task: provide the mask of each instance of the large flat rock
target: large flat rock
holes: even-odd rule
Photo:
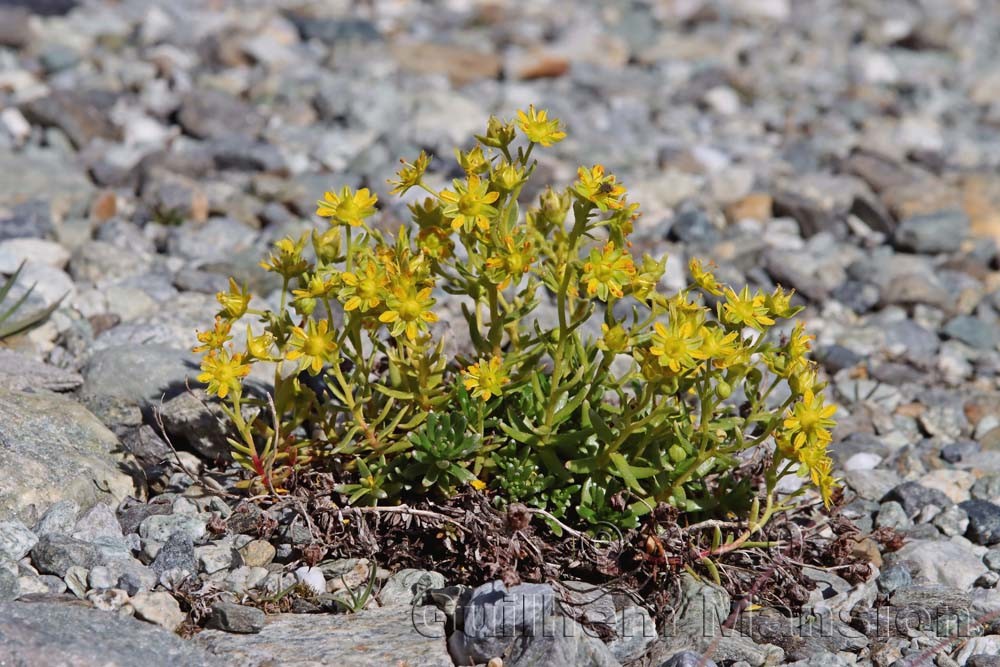
[[[0,389],[0,469],[6,472],[0,476],[0,516],[12,516],[30,523],[51,504],[61,499],[72,499],[85,509],[99,502],[117,503],[126,496],[136,494],[133,479],[127,472],[135,469],[134,462],[122,449],[116,436],[82,405],[67,397],[47,392],[32,393]]]
[[[199,647],[157,626],[134,619],[98,610],[80,603],[39,602],[35,603],[0,603],[0,665],[18,665],[129,667],[210,667],[230,664],[223,659],[209,654]]]
[[[367,667],[371,665],[404,665],[408,667],[454,667],[446,647],[443,616],[436,608],[407,606],[366,610],[356,614],[283,614],[270,617],[261,633],[254,635],[236,635],[214,630],[203,631],[195,641],[217,655],[224,656],[245,667],[280,667],[330,665],[341,667]]]

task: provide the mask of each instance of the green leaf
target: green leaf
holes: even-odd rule
[[[616,440],[615,435],[608,426],[598,411],[591,408],[588,413],[595,432],[603,445],[608,445]]]
[[[646,492],[639,483],[633,470],[623,455],[618,452],[614,452],[609,455],[613,464],[614,471],[624,480],[630,488],[639,493],[646,494]]]

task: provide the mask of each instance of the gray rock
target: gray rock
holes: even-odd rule
[[[73,565],[68,568],[63,577],[65,583],[70,592],[80,599],[85,599],[88,588],[89,572],[87,568],[81,566]]]
[[[968,232],[970,219],[960,209],[932,214],[914,216],[900,221],[894,235],[894,243],[898,249],[926,254],[948,253],[957,251]]]
[[[57,127],[65,133],[77,148],[85,147],[92,140],[99,137],[114,140],[118,138],[118,130],[110,121],[108,111],[114,100],[110,94],[91,94],[81,93],[71,90],[55,90],[50,95],[29,101],[21,109],[27,119],[34,123],[47,127]]]
[[[882,568],[878,578],[877,583],[879,590],[885,593],[889,593],[908,586],[912,583],[912,577],[907,567],[901,564],[897,563]]]
[[[969,524],[969,518],[966,512],[959,507],[955,506],[943,511],[934,518],[933,523],[944,535],[949,537],[965,534]]]
[[[176,631],[185,620],[186,614],[182,612],[177,601],[167,592],[141,592],[131,597],[130,603],[134,609],[137,617],[160,626],[171,631]]]
[[[108,667],[130,667],[138,664],[147,667],[206,667],[224,664],[224,660],[209,654],[199,647],[164,630],[134,619],[104,612],[83,605],[46,602],[28,603],[13,602],[0,604],[0,661],[12,664],[37,665],[104,665]]]
[[[264,612],[259,609],[224,601],[220,601],[213,605],[205,627],[231,633],[244,634],[253,634],[258,633],[264,628],[266,617]]]
[[[995,326],[974,316],[960,315],[948,321],[942,329],[942,333],[949,338],[958,340],[974,348],[982,350],[990,350],[996,348],[997,338]]]
[[[252,667],[284,663],[291,655],[298,664],[329,664],[344,667],[366,667],[370,665],[412,664],[427,667],[450,667],[454,664],[445,647],[444,615],[433,607],[391,607],[366,610],[356,614],[281,614],[269,617],[260,633],[249,635],[237,635],[217,630],[207,630],[197,635],[194,643],[235,664]]]
[[[615,659],[622,663],[627,663],[640,657],[657,637],[655,623],[646,609],[637,605],[631,604],[616,612],[614,627],[616,636],[608,643],[608,647]]]
[[[121,527],[115,513],[108,505],[98,504],[83,514],[77,521],[71,534],[76,539],[93,543],[97,538],[107,538],[124,543]]]
[[[0,385],[12,390],[21,391],[43,389],[56,392],[61,392],[74,390],[82,384],[83,380],[79,374],[41,362],[11,350],[0,349]]]
[[[971,488],[970,493],[973,499],[982,500],[996,503],[1000,498],[1000,475],[990,474],[982,477],[975,482]]]
[[[900,476],[895,471],[880,469],[872,469],[870,470],[854,470],[846,471],[843,477],[845,484],[855,491],[860,498],[867,500],[880,500],[900,483]]]
[[[34,530],[35,534],[40,536],[52,533],[68,534],[72,532],[80,507],[75,501],[67,499],[56,502],[47,509],[37,523]]]
[[[161,575],[167,571],[176,569],[183,570],[193,573],[197,571],[197,564],[192,536],[188,531],[179,530],[169,536],[160,549],[150,566],[157,575]]]
[[[19,520],[14,519],[6,521],[0,521],[0,561],[6,560],[13,562],[18,561],[30,552],[38,540],[37,536]]]
[[[227,441],[230,425],[221,409],[211,403],[211,399],[203,390],[197,389],[190,393],[185,391],[166,402],[159,409],[165,430],[176,447],[185,444],[200,455],[210,460],[214,460],[219,457],[230,458],[230,449]]]
[[[185,391],[185,383],[190,381],[192,387],[198,384],[194,378],[200,371],[197,357],[187,351],[160,345],[131,345],[104,349],[94,354],[83,371],[85,382],[82,391],[86,401],[88,397],[108,396],[123,399],[146,409],[159,405],[162,397],[165,401]]]
[[[1000,542],[1000,506],[988,501],[975,499],[960,503],[960,508],[968,514],[968,527],[966,536],[975,543],[989,546]]]
[[[378,600],[383,607],[410,605],[416,600],[421,600],[427,590],[442,588],[446,585],[444,576],[437,572],[407,568],[393,573],[378,592]]]
[[[917,539],[906,542],[901,549],[886,556],[886,564],[912,561],[915,574],[927,582],[934,584],[941,584],[961,590],[970,590],[974,583],[987,569],[982,560],[958,542]]]
[[[887,501],[882,504],[875,520],[875,527],[886,527],[899,530],[904,530],[909,528],[912,524],[909,518],[900,503],[893,501]]]
[[[703,654],[688,650],[684,650],[675,654],[661,664],[660,667],[717,667],[717,663]]]
[[[0,561],[0,603],[13,601],[21,595],[21,586],[19,577],[8,569]]]
[[[99,564],[102,560],[100,550],[93,544],[55,533],[50,533],[41,537],[31,552],[32,562],[40,572],[64,577],[70,567],[77,566],[89,569]]]
[[[70,211],[84,209],[95,189],[83,171],[66,164],[64,157],[54,150],[46,151],[35,151],[29,154],[0,151],[0,206],[14,206],[38,199],[46,202],[45,209],[54,213],[64,214]],[[14,232],[23,227],[20,222]]]
[[[181,103],[178,119],[185,131],[198,138],[215,138],[234,136],[251,136],[257,134],[264,126],[264,119],[251,107],[241,100],[218,90],[204,89],[185,96]]]
[[[868,640],[864,635],[828,613],[809,617],[787,617],[775,611],[763,610],[760,612],[741,615],[737,625],[738,629],[759,644],[773,644],[781,647],[789,661],[806,659],[811,655],[821,652],[857,651],[867,646]]]
[[[557,614],[555,591],[549,586],[540,584],[523,584],[507,589],[501,581],[483,585],[473,590],[467,603],[460,609],[456,620],[460,629],[450,636],[448,642],[450,652],[458,662],[487,662],[490,658],[501,656],[507,665],[533,665],[537,664],[612,665],[618,664],[604,644],[595,637],[588,636],[576,622]]]
[[[942,509],[948,508],[954,504],[942,491],[923,486],[916,482],[905,482],[894,488],[882,498],[882,502],[894,501],[900,504],[907,516],[914,517],[925,507],[929,505],[934,505]]]
[[[10,475],[0,490],[0,512],[32,522],[36,519],[40,509],[60,500],[69,499],[88,509],[99,501],[117,502],[135,492],[133,479],[127,472],[134,470],[134,462],[122,452],[116,437],[86,409],[74,401],[56,394],[12,392],[0,389],[0,441],[5,444],[0,450],[0,469],[19,471],[17,475]]]
[[[139,527],[139,534],[145,540],[153,540],[159,542],[166,542],[173,534],[180,532],[188,536],[195,543],[205,536],[208,522],[212,517],[211,513],[201,513],[199,514],[154,514],[143,520]]]

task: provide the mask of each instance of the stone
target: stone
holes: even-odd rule
[[[467,601],[456,613],[456,621],[461,629],[448,638],[449,651],[460,662],[483,663],[496,656],[503,656],[506,665],[571,664],[584,666],[613,665],[618,664],[606,646],[597,638],[589,635],[573,620],[557,615],[555,592],[550,586],[542,584],[521,584],[507,589],[502,582],[496,581],[474,589]]]
[[[0,662],[12,664],[37,665],[104,665],[108,667],[129,667],[137,664],[146,667],[213,667],[224,662],[219,658],[165,630],[121,615],[107,613],[84,605],[49,602],[13,603],[0,603]]]
[[[502,61],[496,54],[486,50],[468,48],[463,46],[455,45],[393,40],[390,49],[391,55],[403,69],[422,74],[442,74],[448,76],[454,86],[459,87],[481,79],[496,79],[502,70]]]
[[[167,400],[185,391],[187,382],[192,386],[199,386],[194,377],[200,372],[197,357],[188,351],[161,345],[129,345],[108,347],[93,354],[83,371],[85,382],[81,392],[85,401],[98,397],[111,396],[139,405],[145,411],[160,404],[161,399]]]
[[[172,632],[178,629],[187,617],[181,610],[178,603],[168,592],[141,592],[131,598],[130,603],[135,610],[137,618],[156,624]]]
[[[885,527],[897,530],[906,530],[912,525],[910,520],[900,504],[894,501],[889,501],[882,504],[875,520],[875,526],[880,528]]]
[[[995,348],[997,343],[997,337],[994,326],[974,316],[960,315],[947,322],[941,331],[949,338],[958,340],[979,350],[990,350]]]
[[[65,133],[77,148],[82,148],[95,139],[100,138],[115,140],[119,139],[119,131],[110,120],[107,112],[113,101],[113,96],[105,93],[85,93],[72,90],[56,90],[47,96],[31,100],[20,108],[26,118],[33,123],[48,127],[57,127]]]
[[[676,653],[668,659],[662,663],[659,667],[717,667],[717,663],[704,655],[690,650],[686,650]]]
[[[0,561],[6,560],[12,562],[18,561],[28,554],[38,541],[38,537],[19,520],[15,519],[0,522]]]
[[[6,349],[0,349],[0,385],[10,390],[22,391],[42,389],[55,392],[62,392],[71,391],[81,386],[84,379],[77,373],[42,362],[15,351]]]
[[[122,530],[115,513],[108,505],[98,504],[80,516],[75,525],[71,535],[76,539],[87,542],[92,542],[99,537],[106,537],[123,542]]]
[[[912,577],[907,567],[902,564],[897,563],[884,567],[881,571],[877,580],[877,584],[880,591],[884,593],[890,593],[910,585],[912,582]]]
[[[886,556],[886,562],[890,564],[912,561],[915,575],[930,583],[946,585],[964,591],[971,589],[974,583],[987,569],[982,560],[964,546],[954,541],[946,541],[915,539],[907,542],[897,551]]]
[[[319,595],[327,592],[327,587],[326,580],[321,570],[315,567],[301,566],[295,570],[294,574],[296,579],[299,583],[307,588],[315,595]]]
[[[186,391],[165,402],[159,410],[165,430],[173,442],[186,444],[197,453],[209,460],[214,460],[219,457],[229,459],[230,450],[227,440],[229,435],[228,422],[222,410],[211,404],[211,398],[203,390],[197,389],[190,392]]]
[[[868,646],[868,639],[861,633],[829,614],[807,617],[787,617],[776,611],[764,609],[758,612],[741,614],[737,624],[739,630],[759,644],[770,644],[779,646],[784,650],[786,659],[790,661],[806,659],[811,655],[823,652],[858,651]]]
[[[2,562],[0,562],[0,603],[9,602],[17,599],[22,593],[22,588],[20,578],[15,574],[6,568],[2,566]]]
[[[200,570],[208,574],[212,574],[221,570],[227,570],[233,565],[234,559],[232,546],[225,544],[210,544],[202,546],[195,547],[195,555]]]
[[[263,629],[266,619],[264,612],[259,609],[224,601],[220,601],[213,605],[206,622],[206,628],[239,634],[253,634],[258,633]]]
[[[243,564],[250,567],[262,567],[268,565],[273,561],[276,552],[275,547],[265,540],[252,540],[239,549],[239,553],[243,561]]]
[[[129,594],[124,590],[116,588],[109,588],[104,590],[95,590],[87,594],[86,599],[97,609],[107,612],[117,611],[126,605],[129,601]]]
[[[969,231],[970,223],[968,216],[962,210],[950,210],[932,214],[916,215],[902,220],[897,227],[893,238],[896,247],[902,250],[926,254],[948,253],[957,251]]]
[[[965,535],[975,543],[988,546],[1000,543],[1000,506],[985,500],[974,499],[963,502],[958,506],[968,514],[968,528]]]
[[[300,664],[328,664],[340,667],[366,667],[370,665],[414,664],[424,667],[451,667],[455,664],[449,655],[445,645],[444,616],[434,607],[391,607],[366,610],[355,614],[280,614],[268,617],[260,633],[236,635],[218,630],[205,630],[196,636],[194,643],[234,664],[261,666],[268,664],[283,664],[291,655]]]
[[[439,573],[431,571],[408,568],[393,573],[382,586],[377,595],[379,601],[382,606],[398,606],[411,605],[414,601],[423,599],[425,592],[431,589],[443,588],[445,584],[445,577]]]
[[[9,476],[0,491],[0,512],[24,520],[34,521],[42,508],[60,500],[69,499],[88,509],[99,501],[118,502],[126,496],[136,493],[133,478],[135,463],[122,451],[117,438],[85,408],[71,399],[45,392],[27,393],[0,389],[0,441],[5,444],[0,450],[0,468],[19,471],[18,475]]]
[[[238,98],[218,90],[207,89],[186,95],[181,102],[178,120],[186,132],[200,139],[234,136],[254,136],[263,128],[264,120],[254,109]]]
[[[195,515],[183,514],[156,514],[149,516],[140,523],[138,532],[142,538],[159,542],[165,542],[177,532],[181,532],[194,542],[201,540],[206,534],[208,521],[212,518],[212,513],[200,513]]]
[[[951,537],[957,535],[964,535],[968,529],[969,523],[969,518],[967,513],[961,508],[956,506],[944,510],[933,519],[933,524],[946,536]]]
[[[846,471],[843,477],[845,484],[852,489],[862,498],[866,500],[878,500],[883,498],[899,484],[900,478],[894,471],[881,469],[855,470]]]
[[[71,567],[78,566],[89,569],[99,564],[101,560],[100,550],[92,544],[75,539],[69,536],[51,533],[41,537],[31,551],[32,562],[40,572],[63,577]]]
[[[614,624],[615,636],[608,644],[608,648],[615,659],[622,663],[628,663],[640,657],[657,637],[656,626],[648,611],[643,607],[631,604],[616,612]]]
[[[169,570],[185,570],[191,573],[196,572],[197,568],[193,538],[189,532],[182,530],[178,530],[169,536],[160,549],[155,558],[149,566],[158,576]]]
[[[899,503],[908,517],[915,517],[926,505],[934,505],[943,509],[949,507],[954,504],[944,493],[939,490],[926,487],[914,482],[905,482],[894,488],[882,498],[883,502],[894,501]]]
[[[74,594],[77,598],[84,599],[88,588],[89,570],[85,567],[75,565],[68,567],[62,578],[70,592]]]

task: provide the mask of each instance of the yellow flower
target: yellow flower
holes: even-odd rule
[[[548,120],[548,112],[544,110],[535,110],[534,106],[530,105],[527,113],[518,110],[518,125],[530,141],[547,147],[564,139],[566,135],[560,128],[560,123],[558,119]]]
[[[765,297],[765,303],[772,317],[790,318],[802,308],[791,306],[791,299],[794,293],[794,289],[785,293],[779,285],[773,293]]]
[[[394,336],[398,336],[405,332],[409,340],[415,340],[420,330],[426,330],[428,323],[436,322],[438,318],[436,314],[430,311],[435,302],[430,296],[432,289],[428,287],[418,291],[413,287],[396,289],[387,299],[387,310],[378,317],[380,321],[390,325],[390,333]]]
[[[335,340],[335,334],[330,328],[329,323],[325,318],[317,322],[313,320],[309,321],[306,328],[294,327],[288,345],[290,349],[285,356],[290,361],[299,360],[298,372],[308,369],[311,375],[317,375],[323,367],[324,363],[337,363],[336,354],[338,346]]]
[[[464,372],[464,387],[471,392],[473,397],[481,398],[484,402],[489,400],[494,396],[502,395],[502,387],[510,382],[510,378],[505,375],[502,366],[502,359],[498,356],[493,356],[489,361],[483,360],[467,367]]]
[[[606,323],[602,323],[601,326],[602,335],[598,340],[596,344],[599,349],[614,354],[624,353],[629,348],[630,338],[629,333],[619,323],[610,328]]]
[[[794,405],[792,412],[787,415],[783,424],[785,430],[790,438],[792,447],[796,451],[806,446],[826,445],[833,438],[828,430],[836,424],[831,418],[836,410],[836,405],[825,405],[822,395],[814,394],[811,389],[804,393],[801,400]]]
[[[578,170],[579,179],[574,186],[574,191],[582,198],[593,203],[602,211],[622,209],[624,204],[625,187],[616,183],[616,177],[612,175],[605,175],[605,168],[598,163],[589,170],[582,166]]]
[[[302,286],[298,289],[292,290],[292,294],[295,299],[316,299],[326,297],[334,293],[338,286],[340,276],[334,273],[328,272],[324,275],[318,272],[310,275],[308,274],[300,277],[300,282]]]
[[[247,311],[251,297],[246,287],[241,289],[237,284],[233,278],[229,278],[229,292],[220,292],[216,294],[217,301],[222,305],[222,310],[219,315],[224,318],[231,320],[236,320],[243,316]]]
[[[309,263],[302,255],[308,235],[304,234],[296,241],[287,236],[274,244],[275,251],[273,251],[267,260],[261,262],[260,266],[266,270],[277,273],[288,279],[298,276],[307,270]]]
[[[197,353],[210,351],[223,348],[224,344],[232,338],[230,334],[232,321],[216,316],[213,330],[197,333],[197,340],[203,344],[192,348],[192,352]]]
[[[491,115],[487,125],[487,131],[485,135],[476,135],[476,139],[480,141],[483,145],[495,148],[504,148],[510,144],[515,139],[516,133],[515,123],[502,121]]]
[[[695,359],[710,360],[714,368],[725,368],[735,363],[739,363],[742,349],[738,342],[738,332],[727,332],[719,326],[704,326],[700,328],[701,348],[691,354]]]
[[[216,395],[220,398],[225,398],[229,393],[240,394],[242,388],[241,379],[249,374],[250,366],[244,363],[242,354],[231,354],[225,350],[215,350],[204,357],[201,363],[202,373],[196,377],[198,381],[207,384],[206,392]]]
[[[377,196],[371,193],[368,188],[362,188],[353,194],[349,187],[345,186],[338,195],[328,191],[324,195],[324,199],[317,202],[317,215],[330,218],[336,221],[353,226],[361,226],[366,218],[374,214],[377,201]]]
[[[535,259],[533,252],[533,243],[526,238],[516,243],[512,236],[508,236],[503,239],[502,245],[497,250],[497,254],[487,259],[485,263],[490,280],[498,285],[499,289],[503,290],[513,281],[519,281],[524,274],[528,272]]]
[[[408,163],[401,159],[400,161],[403,166],[397,173],[397,181],[390,180],[387,182],[394,187],[389,191],[392,195],[402,194],[414,187],[419,186],[430,162],[430,158],[422,150],[417,159],[412,163]]]
[[[616,248],[614,242],[608,242],[600,252],[597,248],[592,248],[588,260],[585,264],[581,279],[586,285],[587,293],[592,296],[596,294],[602,301],[608,301],[609,295],[618,298],[623,297],[623,286],[628,285],[637,271],[630,255],[622,249]]]
[[[375,261],[370,260],[365,263],[364,272],[345,272],[341,274],[341,280],[344,285],[338,295],[346,311],[358,310],[364,312],[379,306],[384,297],[384,292],[388,281],[384,271],[380,270]]]
[[[443,214],[452,220],[452,227],[455,231],[464,228],[467,233],[472,230],[473,226],[477,226],[484,231],[488,230],[490,225],[489,216],[497,215],[497,209],[491,205],[499,198],[499,193],[488,191],[489,183],[481,180],[476,174],[470,174],[465,184],[457,179],[453,181],[455,191],[444,190],[439,196],[444,203]]]
[[[461,152],[457,147],[455,151],[456,158],[460,166],[467,175],[476,174],[481,174],[487,171],[490,165],[488,160],[483,153],[481,146],[477,145],[471,150],[465,153]]]
[[[692,257],[689,262],[689,270],[696,285],[706,292],[716,296],[721,296],[723,293],[723,289],[711,272],[703,270],[700,260],[696,258]]]
[[[634,276],[632,282],[633,295],[641,301],[645,301],[657,294],[657,286],[663,275],[665,270],[666,256],[658,261],[654,259],[648,254],[644,254],[641,265]]]
[[[434,227],[426,227],[421,229],[417,236],[416,243],[421,252],[428,257],[438,261],[442,261],[447,259],[452,256],[455,246],[447,231]]]
[[[806,357],[811,348],[811,341],[814,340],[814,336],[806,334],[802,323],[798,322],[794,327],[785,346],[785,350],[787,357],[787,362],[786,373],[789,374],[793,373],[808,366],[808,361]]]
[[[487,486],[485,482],[477,478],[470,481],[469,483],[475,490],[480,491],[484,490]]]
[[[650,354],[657,358],[658,364],[674,373],[694,367],[697,363],[694,355],[698,353],[703,340],[695,334],[695,329],[690,322],[679,322],[671,321],[669,329],[660,322],[654,323],[654,332],[651,339]]]
[[[749,287],[745,287],[738,295],[732,288],[725,288],[726,303],[722,305],[723,315],[722,319],[731,324],[749,327],[762,332],[765,326],[773,325],[774,321],[768,314],[768,309],[764,303],[765,297],[759,292],[751,297]]]
[[[505,192],[510,192],[514,190],[525,181],[525,174],[524,170],[508,162],[504,162],[500,167],[495,170],[492,176],[492,181],[497,188]]]
[[[271,356],[271,350],[275,342],[274,336],[269,332],[265,332],[259,336],[253,336],[249,323],[246,328],[247,348],[248,355],[253,358],[264,361],[272,361],[276,360]]]

